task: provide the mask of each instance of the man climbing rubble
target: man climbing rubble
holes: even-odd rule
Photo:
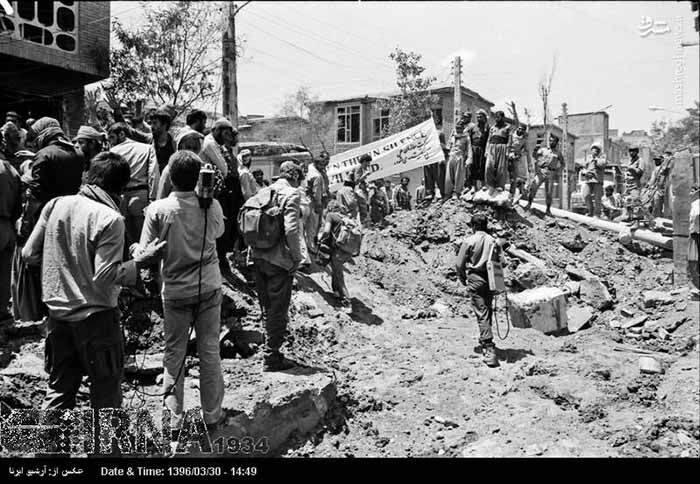
[[[264,371],[281,371],[296,366],[295,362],[284,357],[280,350],[288,323],[288,314],[291,297],[294,274],[302,260],[299,236],[300,226],[300,197],[297,189],[302,173],[301,167],[290,161],[285,161],[280,167],[279,179],[269,187],[277,196],[276,206],[280,209],[284,221],[282,235],[275,245],[267,249],[252,247],[251,256],[254,261],[256,287],[265,322]],[[263,194],[265,190],[261,190],[258,195]]]
[[[490,367],[499,366],[492,332],[493,294],[489,286],[487,270],[487,263],[492,254],[500,258],[500,248],[494,238],[487,233],[488,228],[486,216],[482,214],[475,214],[472,219],[471,225],[474,233],[462,243],[456,261],[456,270],[460,282],[467,287],[479,328],[479,341],[485,364]]]

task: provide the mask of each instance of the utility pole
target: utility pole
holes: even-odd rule
[[[562,174],[561,197],[561,208],[565,210],[569,210],[569,187],[568,172],[569,158],[568,153],[569,149],[568,138],[568,120],[567,103],[562,103],[562,138],[561,142],[562,154],[564,158],[565,164]]]
[[[222,100],[223,105],[222,108],[223,115],[229,119],[236,129],[238,126],[238,105],[237,100],[238,96],[237,81],[236,43],[235,34],[235,15],[237,12],[234,2],[228,2],[226,9],[226,29],[223,34],[222,39],[222,87],[223,91]]]
[[[455,126],[459,119],[461,112],[461,87],[462,83],[461,81],[462,71],[461,58],[460,56],[456,56],[453,62],[454,86],[454,115],[455,117],[454,122]]]

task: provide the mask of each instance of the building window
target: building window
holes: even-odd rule
[[[10,31],[11,38],[33,43],[61,51],[73,53],[77,51],[77,5],[71,1],[38,0],[34,1],[23,0],[13,2],[15,9],[15,16],[9,17],[0,10],[0,24]]]
[[[372,137],[373,141],[376,140],[381,139],[387,131],[389,126],[389,109],[380,109],[377,116],[373,118],[372,123],[373,124],[372,131]]]
[[[361,138],[361,119],[360,115],[361,107],[360,105],[351,105],[347,106],[341,106],[337,107],[337,137],[336,139],[338,143],[359,143]]]

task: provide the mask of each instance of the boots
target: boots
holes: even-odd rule
[[[486,365],[490,367],[498,367],[498,360],[496,352],[496,347],[493,345],[483,346],[483,360]]]
[[[287,370],[298,366],[297,363],[292,360],[288,359],[278,351],[264,356],[263,371],[266,372],[274,372]]]

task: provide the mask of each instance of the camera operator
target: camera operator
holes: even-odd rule
[[[180,431],[183,421],[184,365],[191,324],[195,331],[200,369],[201,406],[205,423],[213,431],[221,418],[224,386],[219,349],[221,290],[222,281],[216,247],[216,240],[224,232],[224,218],[221,206],[213,197],[213,168],[209,172],[208,182],[204,182],[204,172],[197,195],[195,191],[203,164],[198,155],[188,150],[181,150],[172,155],[169,161],[170,175],[173,191],[165,198],[155,201],[147,209],[140,244],[144,246],[159,238],[167,243],[162,262],[164,329],[165,338],[163,391],[166,405],[175,416],[171,426],[175,432]]]

